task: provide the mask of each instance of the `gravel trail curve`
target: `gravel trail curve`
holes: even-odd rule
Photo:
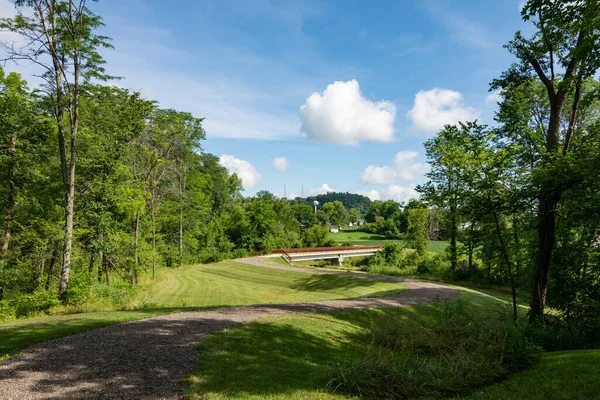
[[[455,289],[429,282],[376,275],[314,270],[266,264],[259,258],[247,258],[234,261],[266,268],[284,269],[316,274],[336,274],[400,282],[412,290],[387,297],[324,301],[307,303],[271,304],[267,305],[232,307],[178,313],[109,326],[39,344],[26,349],[24,353],[0,365],[0,399],[176,399],[180,399],[186,386],[179,381],[198,366],[198,359],[195,346],[208,335],[221,330],[231,324],[252,321],[263,317],[308,311],[325,312],[353,308],[399,307],[428,303],[434,300],[453,297],[459,292]]]

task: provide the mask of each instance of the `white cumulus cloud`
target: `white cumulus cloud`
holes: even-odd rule
[[[393,140],[396,111],[395,106],[392,102],[386,101],[372,102],[361,95],[359,84],[355,79],[347,82],[337,81],[327,87],[323,93],[313,93],[300,109],[300,116],[302,124],[302,130],[309,138],[323,142],[331,142],[346,145],[357,145],[362,141],[389,142]]]
[[[250,189],[256,186],[261,181],[261,175],[257,169],[252,164],[247,161],[239,159],[231,155],[225,154],[220,157],[220,164],[224,167],[231,173],[236,173],[238,177],[242,180],[243,189]]]
[[[358,191],[358,194],[368,197],[369,199],[373,201],[377,200],[381,200],[381,195],[379,191],[375,190],[371,190],[369,191]]]
[[[381,167],[373,165],[369,165],[361,175],[361,181],[366,184],[375,184],[390,185],[400,181],[409,181],[421,178],[430,170],[429,164],[417,162],[418,153],[411,151],[401,151],[396,154],[392,166],[385,166]]]
[[[382,192],[382,199],[389,199],[394,200],[398,202],[406,202],[411,199],[419,197],[419,193],[416,190],[416,185],[404,186],[392,185],[385,188]]]
[[[310,189],[309,192],[310,195],[325,194],[331,192],[335,192],[335,189],[334,189],[326,183],[322,184],[321,186],[322,187]]]
[[[395,185],[391,185],[381,190],[359,191],[358,194],[362,194],[368,197],[373,201],[380,200],[393,200],[399,202],[399,203],[406,202],[411,199],[419,197],[419,193],[416,190],[416,185],[404,186]]]
[[[414,130],[429,133],[435,132],[441,129],[448,124],[455,124],[460,121],[464,122],[468,121],[472,121],[478,118],[478,114],[476,110],[465,105],[463,97],[460,92],[446,89],[435,88],[428,91],[420,91],[416,94],[413,107],[407,114]]]
[[[283,157],[277,157],[273,159],[272,164],[274,169],[280,172],[282,172],[286,170],[287,169],[289,164],[287,158]]]
[[[495,104],[501,102],[503,99],[503,97],[500,90],[498,90],[493,92],[492,92],[487,95],[485,101],[487,104],[491,103]]]

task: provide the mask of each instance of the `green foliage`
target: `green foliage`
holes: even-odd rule
[[[403,248],[398,243],[392,242],[386,242],[382,251],[381,252],[385,260],[388,265],[397,266],[400,264],[402,258]]]
[[[292,204],[305,204],[312,207],[313,201],[318,201],[320,205],[330,202],[340,201],[344,206],[346,210],[356,209],[361,216],[367,213],[371,204],[371,200],[368,197],[358,194],[353,193],[331,192],[330,193],[322,194],[314,196],[310,196],[305,198],[297,198],[292,200]]]
[[[28,317],[50,309],[60,304],[60,302],[56,293],[52,293],[42,289],[39,289],[30,294],[19,294],[11,298],[0,301],[0,321],[6,319]]]
[[[409,246],[416,251],[419,256],[424,256],[427,249],[427,232],[428,210],[424,208],[419,209],[410,209],[408,213],[408,228],[407,233],[409,240]]]
[[[540,354],[540,349],[527,339],[523,333],[524,326],[514,325],[507,313],[494,317],[483,317],[467,311],[462,300],[445,301],[443,307],[434,315],[431,323],[419,329],[407,330],[404,321],[391,314],[373,317],[370,328],[371,346],[363,360],[343,360],[333,367],[328,385],[330,390],[368,398],[409,398],[421,396],[453,396],[501,379],[516,371],[522,370],[536,362]]]
[[[317,224],[310,227],[302,232],[301,240],[303,247],[318,247],[333,246],[333,241],[329,237],[329,230],[328,226],[321,226]]]
[[[327,216],[327,219],[331,224],[341,226],[345,225],[348,219],[346,210],[342,202],[338,200],[326,203],[322,205],[320,211]]]

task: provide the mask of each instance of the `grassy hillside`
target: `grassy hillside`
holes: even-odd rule
[[[337,233],[329,233],[329,238],[336,242],[338,244],[348,242],[352,243],[354,245],[378,245],[383,244],[386,242],[395,242],[404,245],[408,244],[403,240],[393,240],[387,239],[383,236],[354,230],[344,230]],[[443,251],[449,243],[445,241],[430,241],[428,244],[428,250],[435,253]]]
[[[427,323],[440,303],[410,307],[369,310],[349,310],[327,314],[317,314],[309,313],[270,318],[235,327],[211,336],[199,346],[202,360],[199,370],[188,377],[192,386],[188,393],[189,397],[197,396],[209,400],[240,399],[261,400],[270,399],[348,399],[346,395],[324,391],[333,361],[345,359],[358,359],[366,353],[371,341],[368,332],[373,316],[395,313],[405,320],[407,329]],[[504,309],[505,303],[490,296],[482,295],[469,291],[462,295],[472,308],[483,309],[491,313]]]
[[[545,353],[540,364],[531,369],[515,375],[503,382],[486,388],[472,394],[468,399],[477,400],[510,400],[533,399],[551,400],[584,399],[596,399],[600,397],[600,350],[576,350]]]
[[[357,360],[364,356],[373,342],[368,330],[374,318],[393,314],[402,320],[407,332],[416,329],[428,329],[433,315],[441,305],[434,304],[394,309],[349,310],[327,314],[309,313],[268,318],[245,325],[239,325],[226,331],[213,335],[201,344],[199,349],[203,361],[198,370],[190,375],[187,380],[191,385],[187,393],[188,397],[212,400],[239,399],[261,400],[272,399],[351,399],[347,394],[329,392],[324,389],[329,379],[332,365],[343,360]],[[594,399],[600,392],[600,382],[597,378],[600,359],[600,350],[544,353],[541,362],[532,368],[516,374],[505,381],[476,391],[466,398],[479,400],[524,399]],[[466,289],[461,295],[473,313],[493,315],[506,311],[506,302],[489,295]]]
[[[300,302],[359,297],[369,297],[387,295],[401,291],[406,289],[396,283],[365,279],[360,279],[346,276],[320,275],[261,268],[229,261],[225,261],[215,264],[187,267],[167,272],[165,280],[147,302],[158,305],[172,307],[198,307]]]
[[[154,293],[139,309],[54,315],[8,321],[0,323],[0,360],[17,351],[33,344],[112,324],[153,317],[170,313],[219,306],[313,301],[367,296],[368,297],[387,295],[407,290],[404,286],[394,283],[340,276],[326,276],[267,269],[228,261],[215,264],[187,267],[166,271],[162,282],[157,283]]]

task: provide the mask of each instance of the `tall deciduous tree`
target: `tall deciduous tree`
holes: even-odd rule
[[[544,316],[551,259],[556,239],[556,212],[564,191],[570,184],[564,174],[571,150],[576,136],[583,84],[586,78],[593,76],[600,66],[600,4],[594,0],[587,0],[568,2],[549,0],[529,0],[523,8],[522,15],[524,20],[532,21],[537,31],[528,39],[518,32],[507,47],[519,61],[492,83],[492,89],[509,89],[535,79],[539,80],[545,88],[549,106],[549,110],[543,133],[544,145],[541,156],[540,168],[536,171],[539,203],[538,208],[538,252],[535,266],[530,315],[530,320],[534,321]],[[568,116],[567,123],[563,125],[565,112]]]
[[[77,145],[77,135],[79,126],[80,98],[84,86],[92,79],[106,79],[102,58],[96,50],[100,47],[109,47],[108,39],[94,32],[103,25],[100,17],[96,15],[88,8],[85,0],[74,1],[44,0],[17,0],[14,4],[20,7],[28,7],[34,12],[30,17],[20,13],[14,18],[1,20],[0,27],[22,35],[29,45],[21,48],[12,43],[3,43],[3,48],[7,51],[9,60],[25,60],[30,61],[42,67],[51,101],[51,110],[56,122],[62,174],[65,205],[64,245],[59,290],[61,297],[65,298],[69,281],[72,262],[73,232]]]

